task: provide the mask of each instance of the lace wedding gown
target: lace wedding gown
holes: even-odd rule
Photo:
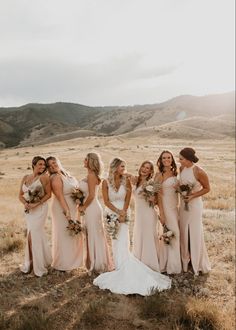
[[[132,255],[129,250],[129,228],[127,223],[121,223],[117,238],[112,240],[112,244],[113,256],[115,264],[115,270],[111,272],[107,272],[100,275],[94,279],[93,284],[97,286],[101,289],[109,289],[111,292],[121,294],[139,294],[144,296],[149,295],[155,290],[161,291],[171,287],[171,280],[166,276],[152,270]],[[113,187],[108,183],[109,190],[108,188],[109,199],[112,204],[119,209],[123,208],[126,193],[126,189],[124,185],[121,185],[118,191],[115,191]]]

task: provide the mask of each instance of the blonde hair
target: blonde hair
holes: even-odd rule
[[[94,152],[90,152],[92,153],[88,153],[86,157],[88,162],[87,164],[88,168],[89,169],[94,172],[98,179],[101,180],[100,177],[102,172],[103,166],[103,164],[101,158],[99,154]]]
[[[108,181],[115,190],[117,189],[115,187],[114,176],[117,169],[121,164],[122,163],[127,163],[121,158],[115,157],[110,163],[108,177]],[[121,184],[125,185],[126,183],[126,177],[122,175]]]

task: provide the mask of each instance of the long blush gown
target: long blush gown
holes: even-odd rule
[[[102,272],[107,271],[113,269],[113,265],[109,251],[103,224],[103,211],[100,203],[98,197],[99,185],[96,185],[95,197],[88,207],[86,209],[85,214],[83,217],[83,222],[86,228],[86,244],[87,248],[86,265],[88,271],[94,270],[98,272]],[[86,179],[80,181],[79,186],[80,190],[84,192],[85,196],[88,197],[88,184]]]
[[[144,296],[152,294],[156,290],[161,291],[171,287],[171,280],[166,276],[154,271],[140,261],[131,254],[129,250],[129,227],[127,223],[121,223],[117,237],[117,239],[112,239],[112,243],[113,255],[115,263],[115,271],[104,273],[94,279],[93,284],[97,286],[101,289],[109,289],[111,292],[121,294],[139,294]],[[109,190],[108,188],[109,199],[113,205],[119,209],[122,209],[124,204],[126,193],[126,187],[122,184],[117,192],[112,186],[108,184]]]
[[[67,271],[79,268],[83,265],[83,237],[81,233],[75,236],[71,236],[69,232],[66,227],[68,226],[68,222],[64,214],[63,215],[63,210],[57,198],[53,194],[51,207],[52,215],[52,252],[53,258],[52,267],[58,270]],[[71,197],[71,194],[74,188],[78,187],[78,181],[73,177],[61,175],[62,180],[63,184],[63,194],[66,201],[68,205],[72,219],[75,220],[78,218],[76,204]]]
[[[48,206],[47,201],[26,213],[25,217],[27,225],[27,241],[25,249],[25,259],[24,264],[20,268],[22,272],[27,273],[30,271],[31,265],[33,265],[34,274],[40,277],[48,272],[47,268],[51,263],[51,253],[50,248],[48,244],[44,227],[46,221],[48,210]],[[34,181],[30,186],[26,186],[24,183],[22,187],[25,199],[27,200],[29,189],[32,193],[36,189],[44,189],[39,178],[38,180]],[[29,239],[29,234],[31,238],[31,242],[32,260],[30,260]]]
[[[201,196],[194,198],[188,203],[189,207],[189,211],[184,209],[184,202],[181,198],[180,213],[180,224],[181,254],[183,269],[186,272],[188,268],[188,263],[191,261],[194,273],[198,275],[199,271],[204,273],[208,273],[211,269],[207,251],[205,246],[203,228],[202,219],[203,205]],[[193,169],[195,165],[189,168],[185,167],[180,174],[180,184],[190,184],[190,183],[194,185],[192,192],[196,192],[202,189],[202,187],[199,181],[197,181],[194,175]]]
[[[166,226],[174,233],[175,237],[171,241],[169,245],[165,245],[163,241],[161,241],[160,266],[162,272],[166,272],[169,274],[176,274],[180,273],[182,269],[180,251],[180,236],[179,225],[178,202],[178,198],[175,187],[177,183],[177,178],[174,176],[172,176],[163,181],[162,186],[162,200],[163,206],[166,222]]]
[[[134,188],[135,212],[135,217],[133,239],[133,252],[134,256],[150,268],[155,271],[160,271],[159,263],[158,259],[159,251],[159,247],[157,227],[158,219],[156,211],[147,203],[140,193],[142,191],[142,187]]]

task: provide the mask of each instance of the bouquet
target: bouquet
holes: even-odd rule
[[[148,202],[150,207],[154,207],[155,205],[154,200],[153,202],[153,197],[157,196],[157,194],[161,189],[161,184],[153,180],[149,180],[143,185],[143,189],[141,190],[139,194],[143,196],[146,201]]]
[[[75,236],[80,233],[83,232],[83,228],[81,224],[78,220],[74,220],[70,219],[68,222],[68,226],[66,227],[70,234],[70,235]]]
[[[119,216],[115,213],[107,213],[105,217],[105,226],[107,231],[110,236],[111,234],[112,239],[117,239],[117,235],[119,230],[120,225]],[[125,223],[129,222],[129,219],[126,215],[125,222]]]
[[[189,211],[189,208],[188,201],[184,200],[187,195],[188,197],[191,192],[194,186],[194,184],[190,183],[188,184],[183,184],[178,186],[176,190],[177,194],[178,192],[183,199],[184,201],[184,209],[187,211]]]
[[[162,239],[163,240],[165,244],[169,245],[173,237],[174,239],[175,235],[174,234],[164,223],[163,228],[163,233],[160,239]]]
[[[71,197],[73,200],[74,201],[80,206],[82,206],[84,201],[85,197],[84,193],[78,188],[74,188],[71,194]],[[84,215],[84,212],[80,212],[81,215]]]
[[[41,185],[34,188],[36,189],[33,190],[29,190],[23,194],[25,195],[23,196],[27,203],[35,203],[40,202],[44,195],[44,190],[42,186]],[[25,209],[25,213],[29,213],[29,210]]]

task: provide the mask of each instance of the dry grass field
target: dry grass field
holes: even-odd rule
[[[120,329],[158,329],[163,330],[220,329],[234,329],[235,295],[235,281],[234,190],[234,143],[233,139],[192,141],[160,139],[154,136],[131,137],[121,136],[114,137],[87,137],[40,146],[10,149],[5,149],[0,152],[0,255],[1,259],[0,278],[0,329],[53,329],[61,330],[70,329]],[[136,173],[140,163],[147,158],[155,161],[163,149],[171,149],[177,160],[178,152],[183,146],[194,146],[200,159],[199,165],[203,167],[209,175],[211,184],[211,191],[204,199],[204,218],[205,238],[212,266],[211,274],[195,278],[192,273],[172,276],[173,284],[171,290],[144,298],[138,295],[124,296],[112,294],[108,291],[102,291],[92,285],[93,276],[89,277],[83,269],[63,273],[50,269],[49,275],[41,278],[21,274],[18,265],[22,262],[25,242],[24,232],[25,226],[23,209],[17,197],[19,187],[22,176],[31,171],[30,165],[32,157],[39,154],[45,156],[54,155],[58,156],[65,168],[79,179],[84,177],[83,159],[88,151],[94,150],[100,153],[104,162],[106,171],[110,160],[115,156],[120,156],[127,161],[128,172]],[[47,225],[47,232],[50,240],[51,227],[49,214]]]

